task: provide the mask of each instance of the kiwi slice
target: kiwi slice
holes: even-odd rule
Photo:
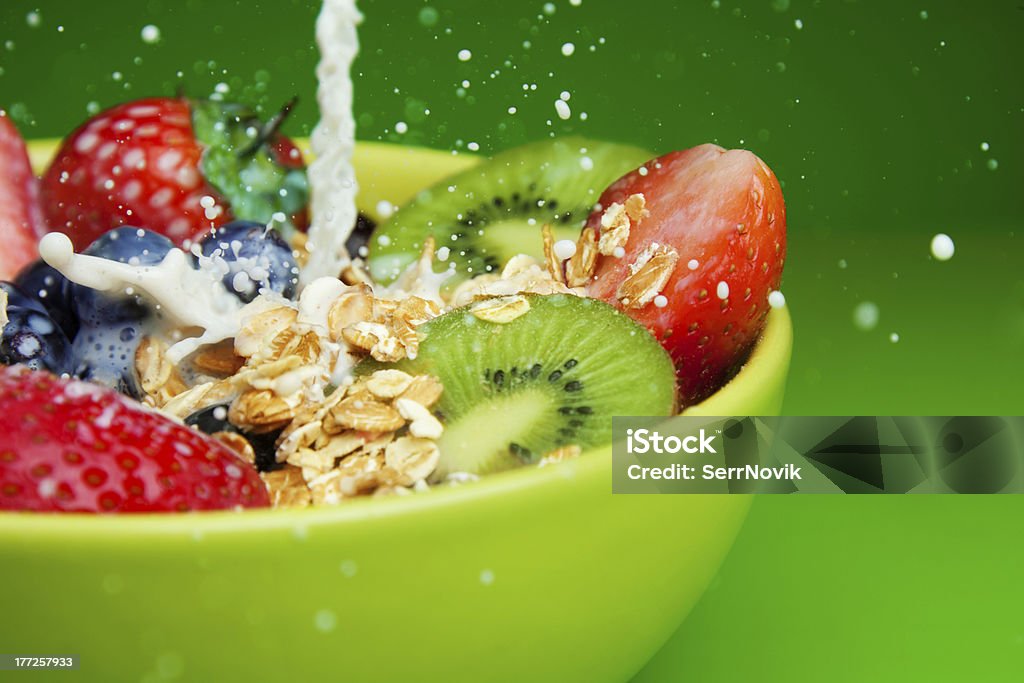
[[[392,366],[413,374],[431,374],[441,379],[445,389],[434,411],[446,427],[439,443],[441,458],[435,480],[453,472],[488,473],[533,463],[557,447],[574,444],[585,450],[612,442],[612,417],[635,415],[661,416],[673,414],[675,406],[675,372],[671,359],[650,333],[632,320],[601,301],[569,295],[526,295],[530,310],[506,324],[488,322],[475,316],[471,305],[449,312],[419,327],[421,342],[416,359],[406,359]],[[359,366],[361,374],[382,367],[373,362]]]
[[[386,283],[392,281],[419,255],[425,238],[433,234],[438,248],[449,248],[447,265],[455,266],[456,276],[453,281],[501,269],[510,258],[520,253],[543,257],[541,226],[550,223],[556,239],[575,239],[603,190],[612,182],[652,157],[650,153],[635,147],[574,137],[566,137],[529,144],[503,152],[490,160],[447,179],[422,192],[377,228],[369,244],[368,268],[376,281]]]

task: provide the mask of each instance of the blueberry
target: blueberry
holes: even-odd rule
[[[39,260],[25,267],[18,275],[15,282],[22,290],[40,302],[50,316],[61,328],[69,339],[73,339],[77,332],[79,325],[73,304],[71,284],[63,275],[43,261]]]
[[[71,371],[76,377],[106,386],[128,396],[138,399],[142,398],[142,392],[135,368],[135,353],[142,338],[141,321],[108,321],[101,325],[83,325],[71,346]]]
[[[46,309],[38,299],[30,295],[24,290],[16,284],[6,281],[0,281],[0,290],[2,290],[8,295],[7,303],[9,307],[19,307],[26,308],[46,313]]]
[[[229,406],[225,404],[211,406],[202,409],[192,414],[185,419],[185,424],[192,426],[207,434],[214,434],[222,431],[240,434],[249,441],[253,448],[256,458],[255,464],[258,470],[262,472],[269,471],[277,468],[275,443],[280,432],[275,432],[268,434],[257,434],[245,433],[229,422],[227,418]]]
[[[368,252],[367,248],[369,240],[376,227],[376,223],[368,216],[360,212],[357,216],[357,220],[355,225],[346,242],[346,248],[348,252],[353,258],[357,257],[366,258]]]
[[[160,262],[174,246],[173,242],[159,233],[131,226],[123,226],[108,231],[94,241],[83,253],[97,257],[135,265],[154,265]]]
[[[72,284],[72,296],[80,327],[71,347],[73,375],[109,387],[134,398],[142,398],[142,392],[134,366],[135,353],[143,335],[143,325],[153,313],[143,297],[126,295],[118,296],[100,292],[78,284]],[[157,233],[134,227],[124,226],[107,232],[91,244],[83,253],[92,256],[133,265],[150,266],[159,264],[174,245],[169,239]]]
[[[56,374],[62,374],[69,371],[69,342],[63,331],[46,313],[34,308],[9,305],[7,309],[8,321],[3,328],[0,340],[0,362],[7,365],[21,363],[35,370],[47,370]]]
[[[109,231],[92,243],[83,253],[88,255],[129,264],[147,266],[159,264],[174,245],[169,239],[157,233],[135,227],[125,226]],[[149,308],[140,296],[115,296],[101,293],[84,286],[72,284],[72,293],[76,312],[82,326],[98,327],[114,322],[141,320],[149,314]]]
[[[273,291],[289,299],[295,298],[298,275],[298,268],[289,245],[277,231],[259,223],[244,221],[235,221],[213,231],[199,243],[199,255],[194,255],[201,268],[211,270],[221,276],[225,288],[244,302],[249,303],[263,290]]]

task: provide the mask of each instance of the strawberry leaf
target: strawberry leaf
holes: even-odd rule
[[[201,163],[201,170],[206,180],[229,201],[233,215],[239,219],[269,223],[277,213],[284,216],[283,222],[275,219],[275,226],[288,238],[296,228],[292,219],[307,206],[309,192],[305,169],[285,167],[277,160],[264,124],[252,110],[243,105],[205,100],[192,101],[193,128],[197,139],[205,148]]]

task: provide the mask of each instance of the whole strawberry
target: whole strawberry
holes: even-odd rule
[[[650,161],[612,184],[599,199],[600,208],[591,215],[586,226],[601,235],[629,223],[628,238],[617,252],[607,247],[598,261],[588,293],[617,306],[647,328],[660,340],[676,364],[683,406],[695,404],[721,387],[746,360],[765,325],[771,291],[779,289],[786,252],[786,217],[781,188],[774,174],[756,155],[744,150],[726,150],[716,145],[709,144],[671,153]],[[627,201],[634,194],[642,194],[646,205],[640,210],[638,200]],[[658,261],[640,274],[645,262],[656,256]],[[671,273],[663,283],[658,282],[657,271]],[[636,271],[632,287],[622,285]],[[622,220],[628,210],[634,214],[633,220]],[[660,284],[655,292],[649,285]]]
[[[38,194],[38,182],[31,169],[25,144],[17,130],[4,111],[0,110],[0,238],[2,242],[0,249],[0,280],[11,280],[21,268],[36,257],[38,239],[42,232],[43,223]]]
[[[286,218],[283,227],[304,225],[308,190],[302,157],[291,142],[276,132],[291,106],[265,124],[249,109],[239,104],[179,98],[150,98],[118,105],[90,119],[66,139],[42,180],[42,197],[49,229],[67,233],[79,251],[108,230],[125,224],[138,225],[165,235],[179,244],[237,218],[267,223],[277,214]]]
[[[84,382],[60,379],[45,372],[17,366],[0,368],[0,424],[4,437],[0,450],[0,509],[60,512],[161,512],[268,506],[268,494],[255,470],[223,445],[195,431],[171,421],[111,391]]]

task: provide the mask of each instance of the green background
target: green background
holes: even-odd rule
[[[789,1],[613,2],[408,2],[362,1],[365,20],[355,82],[359,137],[464,151],[472,141],[486,154],[553,133],[576,133],[643,145],[660,153],[707,141],[755,150],[783,180],[791,248],[783,288],[795,320],[796,340],[785,411],[790,414],[1018,414],[1024,405],[1024,224],[1024,78],[1024,6],[1015,0],[980,2]],[[643,681],[692,680],[1018,680],[1024,664],[1024,554],[1019,531],[1022,497],[821,497],[760,497],[720,576],[672,642],[640,676]],[[0,100],[28,137],[60,137],[94,111],[128,98],[184,91],[203,96],[223,82],[234,95],[273,110],[296,93],[302,101],[287,130],[301,136],[315,122],[312,27],[318,4],[310,0],[94,2],[4,0],[0,7]],[[939,231],[953,236],[957,254],[947,263],[930,258],[929,241]],[[862,301],[877,304],[880,322],[871,331],[855,327],[852,311]],[[559,121],[552,104],[562,91],[570,91],[573,120]],[[161,30],[155,45],[139,37],[147,23]],[[409,125],[404,136],[392,131],[399,120]],[[456,59],[460,49],[472,50],[468,63]],[[565,42],[575,43],[573,56],[561,55]]]

